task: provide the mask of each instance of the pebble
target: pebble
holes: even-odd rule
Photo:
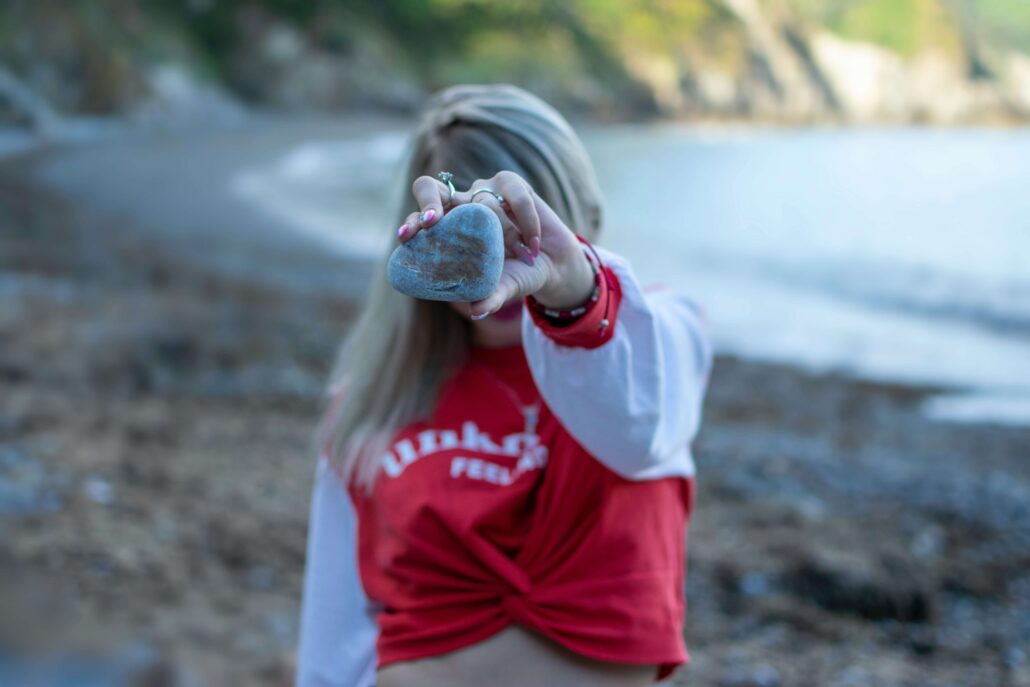
[[[469,203],[453,209],[431,227],[421,230],[412,238],[395,249],[390,258],[388,266],[388,277],[396,290],[414,298],[441,301],[477,301],[487,297],[495,289],[500,277],[504,259],[504,245],[501,224],[494,212],[478,203]]]
[[[778,671],[772,666],[765,664],[749,667],[735,666],[728,669],[719,681],[719,687],[779,687],[781,683]]]
[[[253,566],[247,570],[247,581],[249,586],[254,589],[264,590],[269,589],[274,585],[276,577],[274,570],[267,566]]]
[[[114,500],[114,489],[110,482],[102,478],[95,476],[88,477],[83,485],[83,489],[87,497],[93,502],[102,505],[110,505]]]
[[[739,587],[742,594],[749,597],[765,597],[773,591],[773,585],[768,575],[755,572],[744,574],[740,581]]]
[[[43,463],[31,457],[15,447],[0,447],[0,516],[21,516],[56,512],[62,507],[61,480],[55,475],[49,474]]]

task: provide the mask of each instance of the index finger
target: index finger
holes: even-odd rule
[[[422,228],[430,226],[439,220],[443,215],[444,202],[449,200],[449,188],[438,180],[428,176],[419,176],[413,184],[412,191],[419,208],[419,218]]]
[[[532,191],[527,183],[518,178],[502,185],[504,197],[522,237],[523,242],[532,249],[535,255],[539,255],[539,249],[541,234],[541,223],[534,200]]]

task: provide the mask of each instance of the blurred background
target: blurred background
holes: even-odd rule
[[[365,296],[373,262],[389,250],[404,185],[399,167],[418,108],[438,88],[462,82],[511,82],[537,93],[568,115],[593,156],[607,201],[602,243],[630,258],[642,282],[664,282],[694,297],[708,309],[719,353],[697,447],[699,498],[691,527],[686,638],[694,660],[673,683],[733,687],[908,685],[1030,685],[1030,129],[1030,2],[1019,0],[411,0],[368,2],[275,0],[5,0],[0,15],[0,685],[52,686],[290,684],[314,460],[309,439],[334,351]]]

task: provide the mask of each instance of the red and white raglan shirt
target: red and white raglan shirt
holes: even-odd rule
[[[690,444],[698,429],[712,355],[703,314],[689,300],[669,289],[643,291],[626,259],[597,246],[603,276],[599,297],[572,323],[559,326],[523,302],[522,344],[505,348],[472,348],[465,364],[442,387],[432,416],[397,431],[371,493],[343,483],[324,456],[319,461],[311,511],[297,678],[300,687],[374,686],[376,670],[392,663],[443,654],[481,642],[516,623],[582,655],[607,662],[656,665],[656,679],[663,679],[688,659],[683,637],[686,528],[693,501],[694,471]],[[537,403],[536,421],[528,423],[522,410]]]

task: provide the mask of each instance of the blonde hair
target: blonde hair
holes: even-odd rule
[[[388,251],[377,270],[368,301],[342,346],[327,389],[328,405],[315,435],[319,450],[326,452],[345,482],[372,488],[379,466],[396,430],[431,415],[442,383],[465,360],[471,339],[471,323],[443,302],[415,300],[394,290],[387,279]],[[518,87],[505,85],[458,85],[434,94],[425,108],[411,143],[395,227],[415,208],[410,186],[417,177],[445,170],[454,173],[454,186],[460,190],[505,170],[518,173],[573,231],[593,241],[601,229],[600,191],[587,152],[567,121],[545,102]]]

